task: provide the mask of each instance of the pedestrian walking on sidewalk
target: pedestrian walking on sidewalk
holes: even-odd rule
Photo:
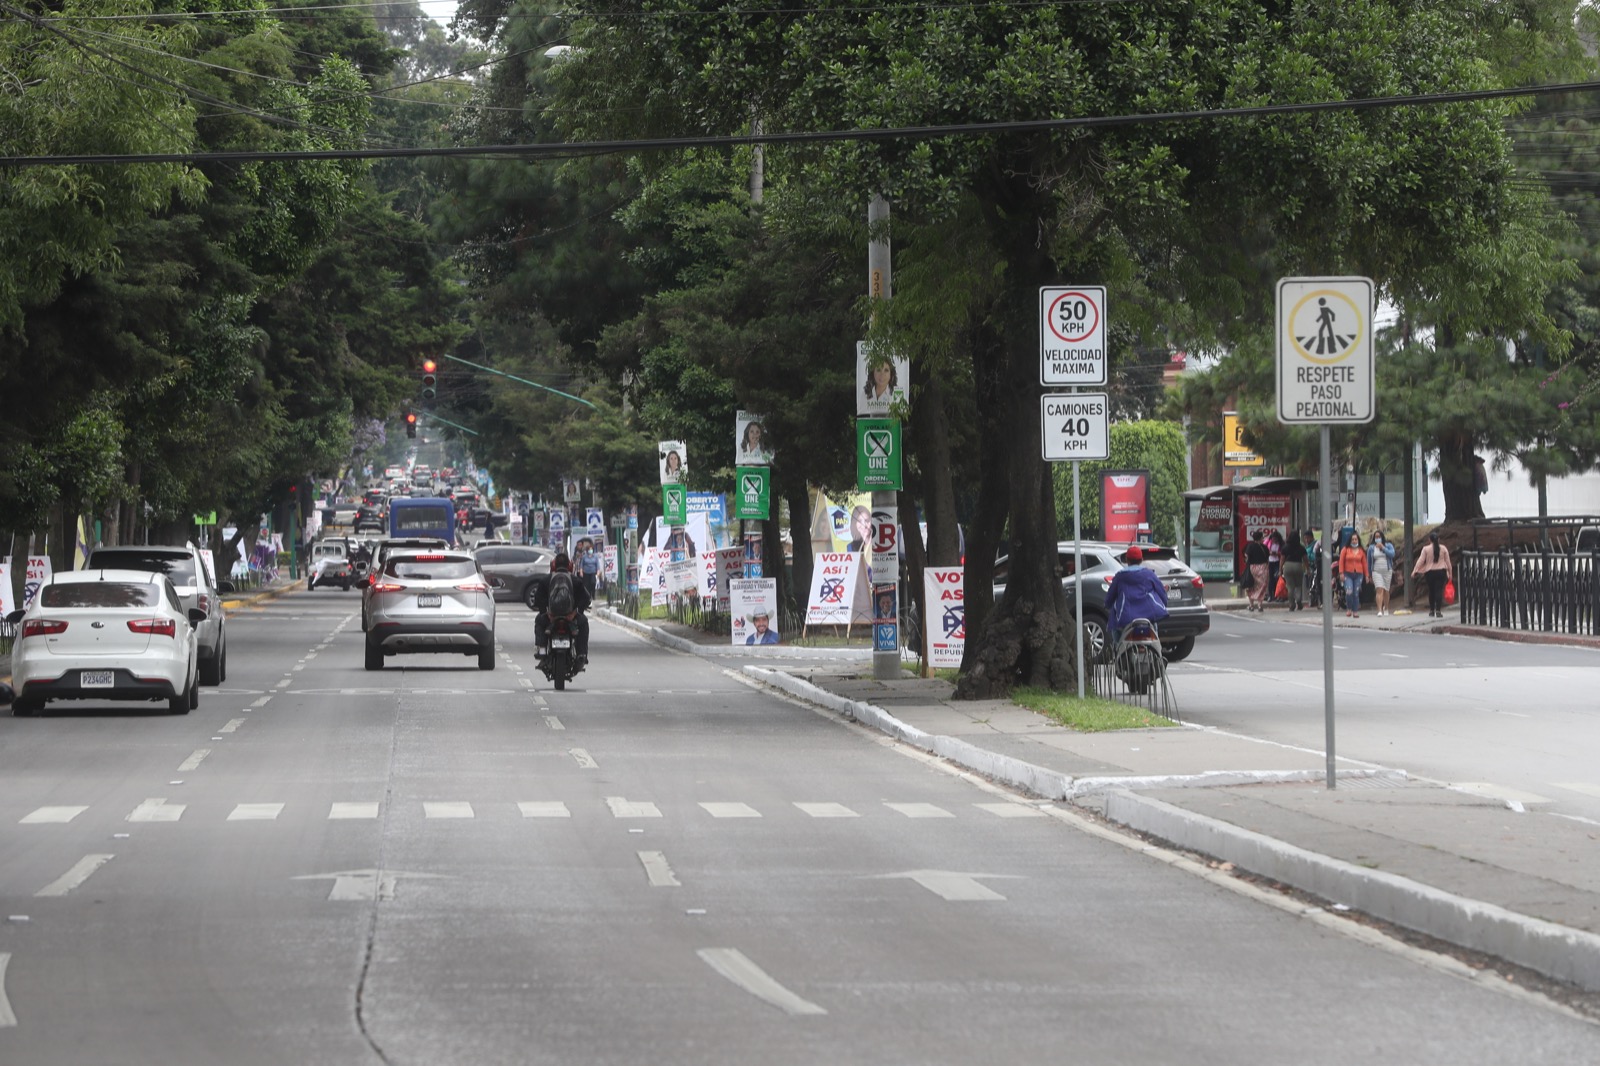
[[[1347,616],[1353,618],[1359,617],[1360,594],[1364,583],[1369,574],[1367,554],[1362,545],[1359,535],[1352,531],[1339,556],[1339,569],[1345,596],[1345,605]]]
[[[1282,570],[1291,612],[1301,610],[1304,605],[1305,579],[1305,569],[1307,558],[1307,551],[1298,530],[1291,530],[1282,549]]]
[[[1379,617],[1392,613],[1389,608],[1390,590],[1395,569],[1395,553],[1393,545],[1388,543],[1381,530],[1373,533],[1368,551],[1369,572],[1374,589],[1376,610]]]
[[[1314,529],[1309,529],[1304,532],[1303,541],[1307,555],[1306,563],[1307,569],[1308,604],[1314,609],[1322,606],[1324,590],[1323,585],[1323,546]]]
[[[1441,545],[1437,532],[1431,532],[1428,537],[1429,543],[1421,551],[1412,573],[1413,578],[1420,575],[1427,581],[1429,608],[1428,617],[1442,617],[1445,584],[1453,578],[1453,569],[1448,549]]]
[[[1269,553],[1264,541],[1264,532],[1258,529],[1252,533],[1252,538],[1245,548],[1245,562],[1250,574],[1252,582],[1248,591],[1249,605],[1248,610],[1257,612],[1264,611],[1263,600],[1271,591],[1268,586],[1269,572],[1268,563]]]
[[[1264,542],[1268,551],[1268,588],[1267,601],[1272,602],[1278,599],[1277,590],[1281,569],[1283,539],[1280,533],[1275,529],[1270,529],[1265,533]]]

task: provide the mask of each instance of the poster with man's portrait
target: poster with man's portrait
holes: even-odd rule
[[[857,345],[856,390],[857,414],[863,416],[887,416],[894,401],[908,398],[909,382],[909,361],[903,357],[873,357],[869,355],[867,343],[861,340]]]
[[[681,441],[663,441],[658,444],[660,471],[660,484],[685,484],[687,472],[687,451],[685,443]]]
[[[757,465],[771,465],[771,446],[762,415],[741,410],[736,412],[736,465],[748,466]]]

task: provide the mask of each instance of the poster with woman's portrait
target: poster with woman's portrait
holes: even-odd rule
[[[871,358],[865,341],[857,343],[856,395],[858,416],[883,416],[889,414],[891,403],[907,398],[909,386],[909,361],[903,357]]]
[[[664,485],[685,483],[687,471],[687,451],[683,441],[664,441],[659,443],[660,482]]]
[[[771,444],[767,434],[762,415],[741,410],[736,412],[736,466],[771,465]]]

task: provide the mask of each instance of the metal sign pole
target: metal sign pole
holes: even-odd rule
[[[1324,548],[1319,576],[1323,595],[1323,651],[1325,710],[1326,784],[1329,791],[1336,788],[1335,764],[1335,714],[1333,640],[1333,628],[1330,547],[1326,544],[1329,520],[1332,514],[1333,500],[1329,425],[1325,423],[1320,426],[1320,471],[1324,506],[1322,516]]]
[[[1073,461],[1074,566],[1076,653],[1077,695],[1080,700],[1085,697],[1084,643],[1083,634],[1083,591],[1081,579],[1081,517],[1079,496],[1081,462]]]

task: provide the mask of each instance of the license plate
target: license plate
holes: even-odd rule
[[[571,641],[567,639],[556,638],[551,640],[551,647],[555,649],[569,649],[571,646]]]
[[[417,596],[417,607],[424,608],[437,607],[441,606],[441,594],[434,594],[424,593]]]
[[[113,671],[92,671],[86,670],[80,672],[80,687],[85,688],[114,687],[115,683],[115,676]]]

